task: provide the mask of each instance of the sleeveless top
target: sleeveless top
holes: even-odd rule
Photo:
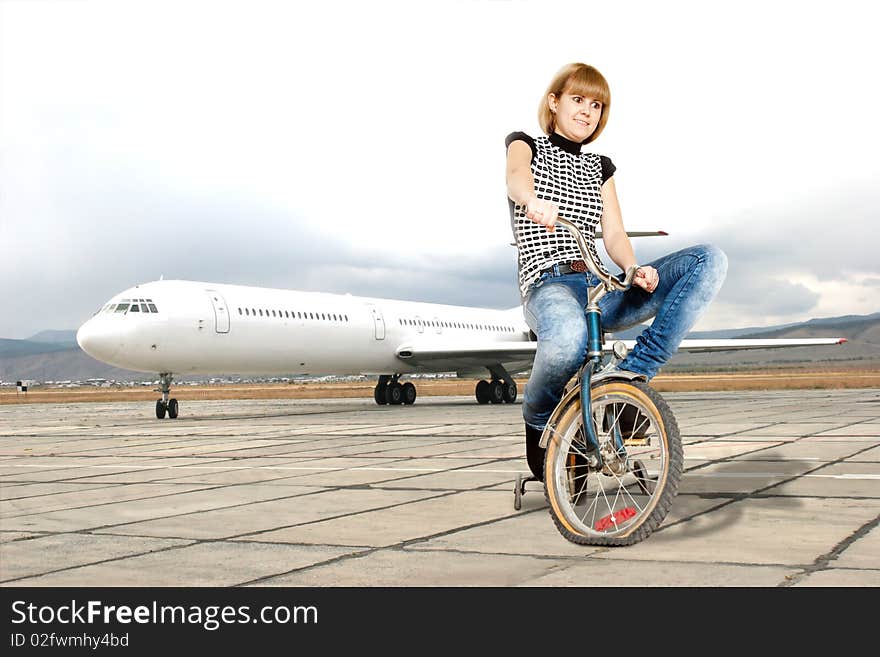
[[[538,198],[549,200],[559,207],[559,216],[573,222],[583,234],[591,253],[603,272],[607,272],[600,260],[595,245],[595,232],[600,223],[603,209],[601,186],[617,170],[609,158],[592,153],[580,153],[581,144],[569,140],[556,133],[534,139],[522,132],[513,132],[505,139],[506,146],[517,140],[525,141],[532,150],[531,170],[534,180],[535,193]],[[542,225],[534,222],[525,216],[525,207],[508,199],[511,216],[511,224],[518,255],[518,276],[521,295],[524,299],[531,285],[547,267],[583,258],[575,240],[566,228],[559,226],[551,233]]]

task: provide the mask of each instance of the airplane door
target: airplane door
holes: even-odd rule
[[[215,316],[215,329],[217,333],[228,333],[230,329],[230,324],[229,315],[226,303],[222,295],[218,292],[214,290],[207,290],[207,294],[211,299]]]
[[[374,335],[376,340],[383,340],[385,337],[385,325],[383,316],[380,310],[374,306],[370,305],[369,307],[374,324]]]

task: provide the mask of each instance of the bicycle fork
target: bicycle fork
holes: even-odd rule
[[[602,333],[600,321],[601,312],[598,307],[596,298],[591,298],[585,312],[588,331],[588,348],[587,359],[580,371],[580,394],[582,421],[587,447],[587,452],[585,456],[592,466],[601,470],[605,464],[592,414],[591,386],[591,379],[601,365],[602,349]],[[619,424],[611,411],[610,417],[605,417],[604,421],[609,422],[616,454],[619,459],[625,460],[626,452]]]

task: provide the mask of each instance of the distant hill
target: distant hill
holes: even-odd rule
[[[44,330],[26,339],[29,341],[47,343],[52,343],[65,344],[71,347],[77,346],[76,337],[76,330]]]
[[[803,347],[695,354],[681,353],[671,358],[664,372],[696,371],[791,367],[807,368],[880,369],[880,312],[869,315],[816,319],[805,322],[781,327],[768,327],[732,336],[696,335],[687,337],[729,337],[761,339],[839,337],[848,339],[846,344],[814,347]]]
[[[24,380],[44,382],[49,381],[82,381],[92,378],[100,378],[123,382],[136,382],[157,380],[158,376],[154,374],[136,372],[113,367],[96,360],[77,347],[73,349],[63,347],[59,350],[10,357],[0,354],[0,381],[9,382]]]
[[[15,357],[55,352],[69,350],[75,347],[78,349],[78,344],[71,345],[63,343],[38,342],[27,340],[0,339],[0,358]]]
[[[79,349],[76,339],[76,331],[62,330],[47,330],[23,340],[5,339],[0,338],[0,358],[24,356],[56,352],[72,349]]]
[[[695,371],[724,371],[742,369],[769,369],[783,367],[880,369],[880,312],[862,316],[852,315],[828,318],[819,318],[800,323],[772,326],[693,332],[687,337],[704,339],[842,337],[849,341],[843,345],[693,354],[677,353],[663,369],[665,373]],[[75,341],[75,331],[43,331],[26,340],[0,339],[0,382],[14,382],[18,380],[45,381],[83,381],[92,377],[123,382],[155,381],[158,375],[116,368],[97,361],[81,351]],[[640,326],[613,335],[622,339],[633,339],[646,327]],[[180,381],[201,381],[216,377],[202,376],[174,377]]]

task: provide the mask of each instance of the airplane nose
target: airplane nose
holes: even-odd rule
[[[109,330],[106,322],[99,318],[92,318],[85,323],[77,330],[76,340],[82,350],[94,358],[104,361],[111,360],[120,347],[118,332]]]

